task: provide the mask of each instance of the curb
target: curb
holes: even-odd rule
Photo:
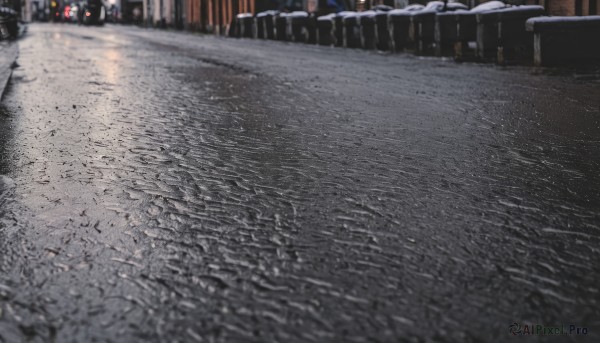
[[[18,47],[17,40],[22,37],[24,36],[27,30],[27,25],[19,25],[19,32],[18,36],[16,40],[6,41],[0,41],[0,102],[4,99],[5,92],[9,82],[12,75],[12,72],[16,65],[16,60],[18,57]]]
[[[0,42],[0,101],[3,99],[6,88],[11,77],[12,76],[13,66],[18,56],[18,46],[16,42]]]

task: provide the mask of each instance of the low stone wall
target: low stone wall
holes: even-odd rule
[[[523,61],[531,58],[533,47],[533,37],[525,29],[525,24],[528,19],[534,17],[538,17],[544,14],[544,8],[540,6],[519,6],[484,12],[477,14],[477,39],[478,57],[484,61],[495,61],[501,64],[511,61]]]
[[[534,64],[537,66],[552,66],[570,64],[600,64],[600,16],[590,16],[586,17],[541,17],[529,19],[526,25],[526,29],[534,35]]]
[[[484,9],[468,10],[460,8],[452,12],[388,10],[384,11],[376,9],[362,12],[343,12],[317,17],[306,12],[279,13],[275,11],[260,12],[255,17],[248,13],[238,15],[235,22],[235,36],[271,39],[350,48],[356,48],[414,52],[421,55],[453,56],[457,61],[470,60],[496,62],[500,64],[519,63],[541,65],[554,65],[584,63],[600,64],[600,45],[597,40],[600,35],[600,16],[574,17],[544,17],[544,8],[540,6],[517,6],[492,8],[496,5]]]

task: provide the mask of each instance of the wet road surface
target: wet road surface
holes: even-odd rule
[[[0,191],[0,342],[168,341],[177,342],[273,341],[288,342],[508,341],[510,323],[586,326],[589,335],[555,337],[556,341],[597,341],[600,337],[600,172],[600,84],[595,77],[495,66],[272,42],[229,39],[115,26],[100,28],[34,24],[20,44],[19,64],[0,108]],[[529,337],[536,342],[550,337]]]

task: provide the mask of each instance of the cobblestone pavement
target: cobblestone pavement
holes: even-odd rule
[[[446,60],[265,41],[239,40],[119,26],[91,28],[68,25],[33,24],[19,46],[21,55],[0,109],[0,342],[143,341],[195,342],[268,341],[293,342],[508,341],[510,324],[574,325],[587,328],[588,335],[555,337],[556,341],[598,341],[600,326],[599,293],[600,269],[600,86],[595,74],[456,63]]]

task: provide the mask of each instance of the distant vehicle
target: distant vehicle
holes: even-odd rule
[[[84,25],[104,25],[106,18],[106,9],[104,5],[101,0],[86,0],[81,2],[80,3],[77,14],[78,18],[78,22]]]
[[[63,22],[73,22],[73,20],[71,17],[71,11],[72,5],[70,4],[66,4],[62,9],[61,14],[61,18]]]
[[[106,6],[107,10],[106,11],[106,21],[111,23],[115,23],[118,22],[119,12],[118,8],[114,5],[109,5],[111,6]]]
[[[57,1],[53,0],[50,2],[49,19],[52,22],[60,22],[62,19],[62,13],[60,5]]]
[[[68,21],[72,22],[73,23],[77,23],[78,21],[78,13],[80,5],[79,4],[74,2],[69,6]]]

